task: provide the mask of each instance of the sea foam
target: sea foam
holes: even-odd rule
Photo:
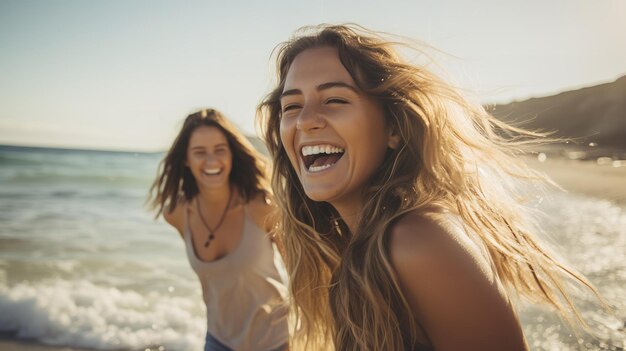
[[[142,295],[133,291],[99,286],[86,281],[60,281],[46,282],[42,281],[35,284],[25,282],[8,288],[0,285],[0,331],[15,333],[18,338],[34,339],[49,345],[65,345],[105,350],[114,349],[140,349],[153,348],[163,350],[201,350],[205,331],[205,323],[204,316],[198,314],[196,303],[188,298],[165,296],[155,292]]]

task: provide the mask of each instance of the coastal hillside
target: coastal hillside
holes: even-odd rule
[[[488,106],[488,110],[499,119],[527,129],[555,132],[554,136],[560,137],[573,138],[580,144],[594,143],[603,148],[614,148],[626,151],[626,75],[613,82],[560,93],[556,95],[530,99],[519,102],[512,102],[508,104]]]

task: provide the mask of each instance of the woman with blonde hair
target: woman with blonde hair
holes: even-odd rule
[[[313,29],[315,33],[295,37],[280,47],[277,60],[278,84],[257,109],[274,165],[272,184],[283,218],[278,231],[286,250],[292,308],[297,319],[293,342],[296,349],[379,350],[522,350],[528,349],[511,299],[516,295],[547,303],[566,316],[570,310],[578,316],[567,292],[566,281],[573,281],[595,290],[584,278],[555,259],[538,242],[526,207],[519,202],[514,180],[541,178],[516,158],[517,147],[536,135],[510,127],[492,118],[481,106],[471,104],[455,89],[421,67],[404,62],[394,51],[393,44],[370,32],[351,26],[323,26]]]
[[[276,267],[271,239],[268,233],[273,225],[272,217],[273,207],[269,202],[271,193],[266,178],[265,159],[238,130],[216,109],[203,109],[188,116],[163,162],[151,190],[152,208],[177,230],[183,239],[190,264],[200,280],[207,314],[207,328],[205,351],[255,351],[286,350],[288,338],[286,297],[287,292]]]

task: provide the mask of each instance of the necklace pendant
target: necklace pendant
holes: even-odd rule
[[[204,247],[208,247],[210,244],[210,243],[215,237],[213,233],[210,233],[204,245]]]
[[[199,216],[203,224],[207,230],[209,234],[205,243],[204,244],[205,248],[209,246],[211,241],[215,238],[214,234],[221,226],[225,218],[227,213],[230,206],[231,201],[233,197],[233,193],[231,190],[228,201],[224,210],[217,224],[214,228],[209,227],[204,218],[202,214],[202,209],[200,206],[200,202],[198,199],[196,202],[197,207]]]

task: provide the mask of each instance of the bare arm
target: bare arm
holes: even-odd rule
[[[275,205],[268,200],[263,195],[259,195],[249,202],[250,214],[257,225],[265,230],[269,235],[271,240],[275,243],[282,258],[285,259],[285,250],[279,237],[275,235],[275,231],[279,217],[278,210]]]
[[[516,314],[503,289],[481,251],[467,236],[463,230],[431,216],[425,216],[412,213],[401,219],[392,229],[390,241],[390,253],[393,267],[396,271],[403,293],[411,306],[412,313],[416,320],[424,329],[435,350],[439,351],[458,350],[512,350],[527,350],[527,346]]]
[[[183,201],[179,201],[175,209],[171,212],[166,208],[163,212],[163,217],[167,223],[177,229],[181,237],[183,236],[184,228],[184,212],[187,204]]]

